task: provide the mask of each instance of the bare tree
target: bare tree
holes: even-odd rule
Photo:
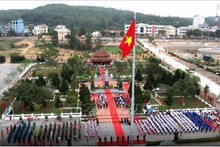
[[[9,89],[9,86],[12,81],[13,80],[9,77],[4,80],[4,81],[7,85]]]
[[[21,74],[24,69],[23,69],[21,65],[16,68],[19,73]]]
[[[28,65],[28,63],[22,63],[21,66],[23,67],[23,71]]]
[[[10,72],[8,75],[7,73],[8,77],[10,77],[14,80],[12,81],[15,81],[15,79],[17,72],[16,71],[14,72]]]

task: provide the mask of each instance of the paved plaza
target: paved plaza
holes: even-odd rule
[[[107,139],[107,142],[110,142],[110,137],[112,136],[114,141],[116,141],[116,136],[114,128],[112,124],[113,123],[99,123],[98,128],[99,132],[100,130],[100,135],[102,139],[102,142],[104,142],[104,138],[106,135]],[[84,134],[85,126],[83,121],[81,131],[82,136],[80,141],[78,137],[76,141],[72,137],[72,145],[76,146],[80,145],[84,146],[91,145],[95,146],[97,145],[99,141],[98,137],[90,137],[86,138]],[[179,139],[189,139],[206,138],[210,138],[215,137],[218,135],[218,131],[210,131],[212,132],[207,131],[209,132],[204,132],[186,133],[182,133],[182,135],[179,135]],[[174,138],[174,134],[168,134],[164,135],[158,134],[160,135],[153,134],[155,135],[146,135],[146,142],[151,141],[160,141],[173,140]],[[37,126],[48,124],[47,125],[51,124],[49,123],[55,124],[53,123],[61,124],[66,121],[70,122],[76,120],[78,122],[79,118],[74,119],[70,121],[69,118],[65,118],[67,119],[62,119],[62,122],[59,122],[55,119],[50,119],[46,122],[45,119],[38,120],[34,120],[31,122],[31,126],[35,122]],[[7,136],[6,127],[10,126],[10,124],[14,125],[13,121],[4,121],[1,129],[4,130],[4,140],[0,139],[1,144],[0,145],[18,145],[18,143],[13,143],[13,141],[12,140],[10,144],[7,143]],[[130,134],[130,125],[125,124],[121,124],[122,127],[124,132],[124,135],[127,136]],[[136,126],[135,124],[134,131],[134,140],[136,140],[136,136],[139,134]],[[64,140],[62,141],[61,141],[59,145],[63,145],[66,146],[68,141]],[[45,145],[50,145],[50,142],[45,141]],[[55,141],[51,143],[53,144],[51,145],[57,145]],[[140,136],[140,140],[143,140],[143,136]],[[140,145],[146,145],[144,144],[137,144]],[[15,123],[18,124],[18,121]]]
[[[18,64],[0,64],[0,95],[6,90],[8,89],[8,85],[5,83],[5,79],[7,79],[8,75],[8,74],[12,73],[16,73],[15,77],[17,77],[14,79],[17,79],[19,75],[19,71],[18,73],[16,68],[20,65]]]

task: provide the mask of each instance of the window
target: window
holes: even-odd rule
[[[143,33],[144,31],[144,27],[140,27],[140,32]]]

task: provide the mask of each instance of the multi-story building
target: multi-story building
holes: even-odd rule
[[[147,35],[154,36],[160,35],[170,38],[168,37],[175,36],[176,30],[176,28],[170,25],[152,25],[140,23],[138,24],[136,24],[136,26],[135,31],[136,35],[143,36],[149,34]],[[125,34],[127,32],[130,26],[131,25],[125,24],[124,27]]]
[[[22,19],[20,18],[16,19],[18,20],[13,20],[11,26],[11,27],[15,32],[15,33],[19,34],[23,34],[24,32],[24,23]]]
[[[58,40],[60,44],[66,44],[67,43],[67,39],[66,36],[72,32],[63,25],[58,25],[54,30],[57,32],[58,36]]]
[[[195,15],[193,18],[193,26],[197,28],[199,28],[199,25],[203,25],[205,22],[205,18],[203,16]]]
[[[35,26],[34,25],[33,34],[36,36],[43,33],[48,33],[48,26],[44,24]]]
[[[177,36],[181,38],[186,35],[187,31],[191,31],[197,29],[199,29],[193,26],[184,26],[182,27],[177,28]]]
[[[1,36],[4,37],[8,36],[8,32],[11,27],[10,23],[6,24],[8,25],[4,25],[0,26],[0,28]]]

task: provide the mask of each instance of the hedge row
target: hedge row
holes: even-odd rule
[[[25,57],[23,56],[15,55],[11,55],[10,59],[11,57],[11,63],[19,63],[25,60]]]
[[[0,63],[4,63],[6,60],[5,56],[0,55]]]

